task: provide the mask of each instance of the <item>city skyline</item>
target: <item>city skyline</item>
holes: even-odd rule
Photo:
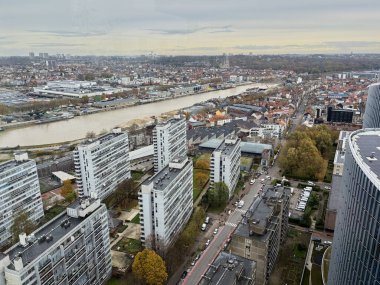
[[[29,51],[56,53],[69,53],[79,55],[133,55],[150,53],[178,55],[182,54],[195,55],[201,54],[210,55],[225,53],[281,54],[294,53],[376,53],[380,51],[380,41],[376,41],[377,31],[377,15],[380,10],[380,6],[377,1],[367,0],[363,2],[345,1],[336,1],[332,3],[325,0],[316,2],[306,1],[273,1],[269,2],[249,1],[241,1],[237,3],[229,1],[178,1],[160,0],[141,3],[137,1],[113,1],[109,2],[93,1],[40,1],[26,2],[21,5],[16,1],[2,0],[0,15],[0,56],[27,55]]]

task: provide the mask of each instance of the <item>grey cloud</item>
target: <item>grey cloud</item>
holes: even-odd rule
[[[87,31],[82,32],[72,31],[47,31],[33,30],[29,30],[29,32],[40,33],[50,34],[52,35],[64,37],[91,37],[107,35],[107,32],[103,31],[91,31],[85,32]]]
[[[233,31],[229,28],[232,26],[229,25],[225,26],[217,27],[212,26],[208,26],[192,28],[180,29],[145,29],[148,31],[155,33],[166,35],[182,35],[191,34],[203,31],[207,31],[210,33],[216,33],[231,32]]]
[[[84,46],[83,44],[69,43],[65,43],[53,42],[51,43],[30,43],[28,44],[32,47],[79,47]]]

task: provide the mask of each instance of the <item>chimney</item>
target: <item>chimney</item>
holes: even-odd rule
[[[21,245],[21,246],[26,247],[28,244],[26,240],[27,235],[25,234],[27,233],[22,233],[20,234],[19,235],[19,241]]]
[[[23,262],[21,257],[16,257],[14,260],[14,266],[16,271],[21,271],[23,268]]]

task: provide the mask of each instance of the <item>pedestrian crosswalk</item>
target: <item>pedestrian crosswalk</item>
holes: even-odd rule
[[[232,227],[237,227],[237,224],[229,222],[227,222],[224,224]]]
[[[243,214],[247,213],[246,212],[246,210],[240,209],[236,209],[234,210]]]

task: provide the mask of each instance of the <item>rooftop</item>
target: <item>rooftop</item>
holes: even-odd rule
[[[330,210],[336,210],[340,208],[340,205],[343,205],[344,201],[343,196],[341,185],[342,180],[342,176],[338,175],[333,175],[332,177],[332,181],[330,193],[328,203],[327,209]]]
[[[228,285],[233,284],[242,285],[246,285],[250,284],[250,281],[255,274],[256,266],[256,262],[248,259],[224,252],[220,252],[212,264],[202,278],[200,285]]]
[[[258,196],[253,202],[250,206],[246,214],[242,220],[239,224],[236,229],[235,234],[246,237],[253,236],[258,239],[262,240],[266,239],[270,232],[268,229],[274,228],[278,218],[277,217],[274,212],[274,209],[272,201],[279,202],[283,199],[284,195],[290,195],[290,191],[288,188],[280,187],[266,186],[263,196]],[[263,234],[252,234],[249,224],[250,222],[253,223],[254,227],[263,231]]]
[[[53,246],[56,242],[67,234],[84,220],[87,219],[88,216],[84,218],[74,218],[68,215],[67,212],[64,212],[46,224],[39,228],[29,236],[30,238],[29,242],[27,246],[23,246],[19,243],[16,244],[9,249],[4,253],[9,255],[10,260],[13,261],[13,259],[17,257],[21,257],[24,265],[25,266]],[[80,199],[78,199],[68,207],[70,208],[78,208],[80,205]]]
[[[222,152],[223,155],[229,155],[234,151],[236,146],[239,144],[240,144],[240,139],[239,139],[235,136],[228,136],[223,141],[218,147],[218,148],[214,150],[217,151]]]
[[[14,168],[14,167],[27,163],[28,163],[33,160],[26,160],[22,161],[12,160],[6,161],[2,163],[0,163],[0,173],[3,173]]]
[[[352,133],[350,137],[350,143],[352,146],[354,151],[353,156],[357,159],[359,164],[365,172],[369,178],[375,180],[373,182],[380,186],[380,129],[364,129]]]
[[[255,154],[259,154],[261,155],[264,150],[272,150],[272,146],[268,144],[264,144],[248,142],[241,142],[240,145],[242,154],[243,153]],[[211,139],[199,145],[200,147],[204,148],[215,149],[219,148],[223,141],[222,139]]]
[[[114,139],[114,138],[125,134],[125,133],[120,131],[122,130],[118,128],[114,128],[111,133],[106,134],[97,138],[92,139],[88,139],[82,143],[80,144],[83,145],[90,145],[94,143],[97,143],[102,144],[111,140]]]
[[[179,157],[175,159],[167,166],[143,183],[143,185],[148,185],[153,182],[154,184],[154,189],[157,190],[164,190],[169,184],[177,179],[177,177],[180,173],[184,167],[191,163],[191,161],[185,156],[183,157]],[[169,167],[173,164],[172,163],[173,162],[178,165],[184,165],[180,168]],[[179,161],[174,161],[177,160]]]

